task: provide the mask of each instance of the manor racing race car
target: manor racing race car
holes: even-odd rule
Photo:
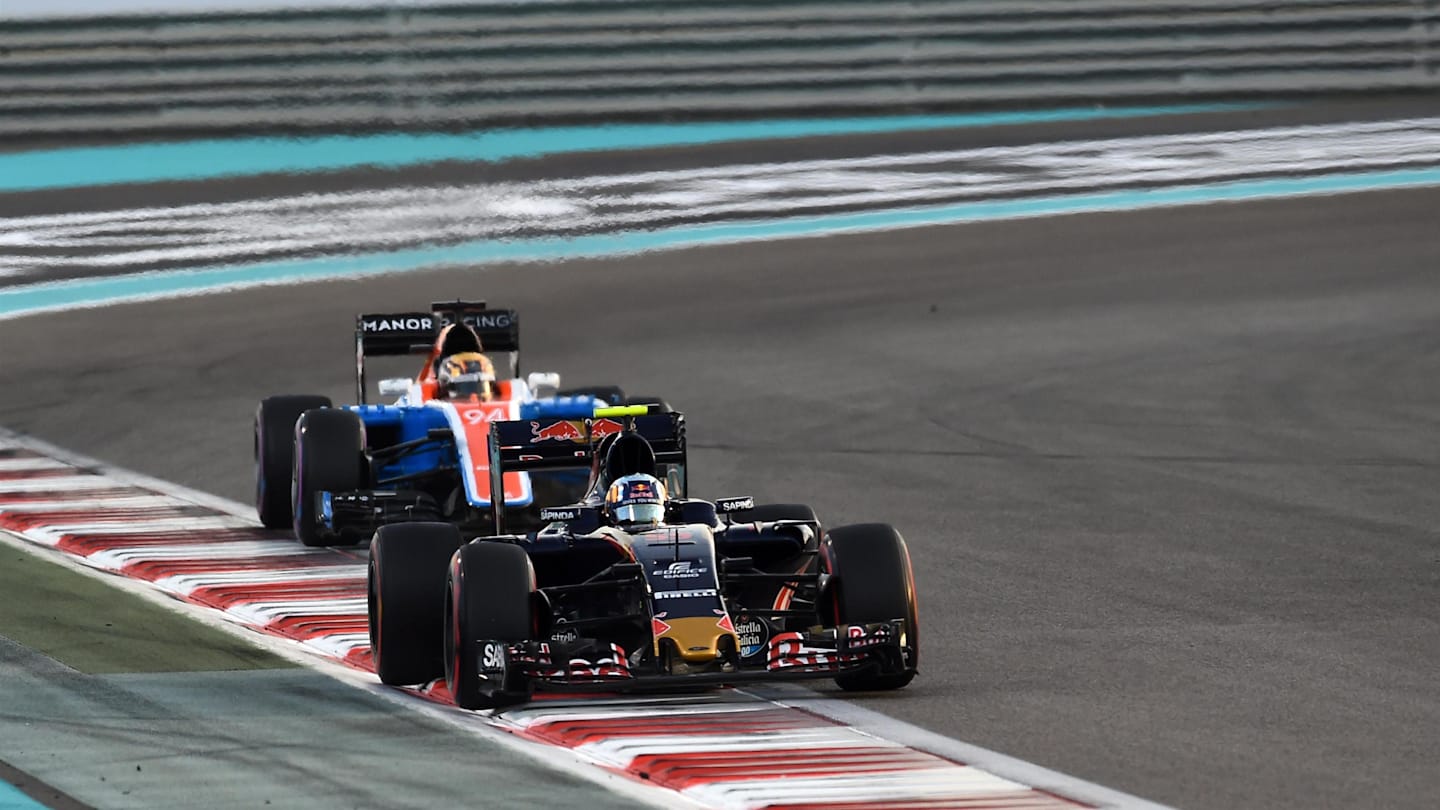
[[[524,534],[506,530],[507,510],[494,510],[494,533],[465,542],[451,523],[383,525],[372,540],[368,580],[369,630],[377,674],[386,684],[415,686],[443,676],[458,706],[470,709],[496,708],[529,700],[535,689],[630,691],[800,678],[832,678],[845,689],[898,689],[916,675],[919,649],[916,597],[908,552],[900,533],[886,524],[862,524],[824,530],[811,508],[795,504],[755,505],[751,497],[704,500],[685,497],[685,423],[682,414],[632,408],[489,424],[491,486],[509,472],[590,466],[590,487],[578,503],[540,510],[544,526]],[[624,430],[600,439],[593,427],[622,413]],[[623,499],[643,501],[627,511]],[[641,506],[657,509],[642,518]]]
[[[356,327],[356,405],[335,408],[326,396],[274,396],[261,401],[255,417],[256,504],[263,525],[274,528],[290,526],[305,545],[324,546],[362,542],[383,524],[412,521],[447,521],[471,533],[483,530],[499,502],[534,521],[539,503],[569,503],[585,490],[585,475],[571,471],[490,475],[485,447],[491,421],[541,417],[558,407],[591,413],[595,406],[627,401],[618,386],[558,391],[559,374],[542,373],[520,378],[518,313],[510,309],[489,309],[484,302],[433,303],[431,311],[358,316]],[[400,395],[392,405],[366,404],[366,357],[423,354],[427,356],[416,377],[380,380],[380,393]],[[508,379],[494,374],[497,359],[511,369]],[[619,431],[619,422],[597,422],[597,430]],[[454,366],[453,380],[445,375]]]

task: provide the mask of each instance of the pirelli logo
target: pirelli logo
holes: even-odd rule
[[[682,590],[656,591],[653,595],[654,600],[685,598],[694,598],[717,597],[719,592],[715,589],[696,589],[692,590]]]

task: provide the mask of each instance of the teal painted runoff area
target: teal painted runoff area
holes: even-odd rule
[[[1440,169],[1434,168],[1229,182],[1166,188],[1099,192],[1038,198],[971,202],[915,208],[824,215],[749,222],[680,226],[666,229],[555,239],[488,240],[375,254],[275,261],[244,265],[45,283],[0,289],[0,318],[126,300],[167,297],[247,286],[381,274],[508,261],[535,261],[631,254],[646,251],[724,243],[1089,212],[1130,210],[1170,206],[1440,185]]]
[[[0,781],[0,810],[46,810],[45,806],[37,802],[12,785]]]
[[[571,152],[651,148],[725,142],[1121,118],[1252,109],[1276,106],[1262,103],[1219,103],[1139,107],[1095,107],[948,115],[898,116],[639,125],[614,125],[491,130],[457,134],[428,133],[282,138],[246,138],[86,147],[0,153],[0,192],[151,182],[212,179],[226,176],[331,171],[370,166],[386,168],[446,161],[497,161]]]

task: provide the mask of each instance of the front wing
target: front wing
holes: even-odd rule
[[[568,655],[565,645],[544,641],[482,642],[478,670],[486,681],[497,685],[527,678],[537,690],[594,691],[615,692],[833,677],[843,674],[904,671],[904,620],[845,626],[817,631],[780,633],[769,640],[763,663],[686,673],[633,669],[625,652],[618,644],[594,646],[582,657]]]

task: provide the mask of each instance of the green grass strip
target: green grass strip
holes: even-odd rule
[[[0,634],[84,673],[95,674],[273,669],[293,667],[292,663],[240,639],[194,621],[63,566],[9,546],[0,547]]]

